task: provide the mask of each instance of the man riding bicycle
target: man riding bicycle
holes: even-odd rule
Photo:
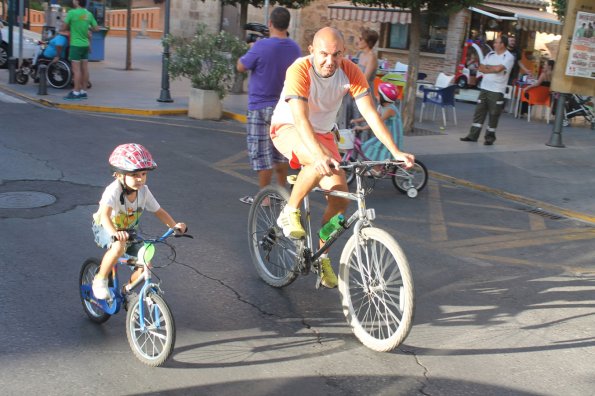
[[[408,168],[414,165],[414,156],[400,151],[374,107],[369,86],[363,73],[353,62],[343,59],[344,43],[341,33],[334,28],[326,27],[317,32],[309,49],[311,55],[297,59],[288,69],[282,93],[271,120],[271,136],[276,149],[290,160],[290,165],[295,168],[302,166],[286,206],[277,220],[277,224],[283,228],[284,235],[296,239],[305,238],[305,230],[301,224],[299,208],[304,197],[316,186],[329,190],[348,191],[344,172],[338,168],[340,159],[334,132],[336,128],[335,121],[344,96],[348,93],[352,95],[360,112],[376,136],[388,149],[395,160],[403,161]],[[349,200],[337,197],[328,196],[326,208],[323,215],[323,225],[336,214],[345,212]],[[336,288],[337,280],[328,257],[325,253],[321,258],[322,285],[329,288]]]

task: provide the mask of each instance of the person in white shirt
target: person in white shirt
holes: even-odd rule
[[[494,51],[488,53],[480,65],[478,70],[484,75],[481,84],[481,89],[474,115],[472,125],[467,136],[460,138],[461,141],[470,142],[477,142],[487,115],[488,117],[488,123],[484,137],[484,145],[492,145],[496,139],[496,131],[500,115],[504,106],[504,96],[509,76],[515,61],[515,57],[506,49],[508,44],[508,38],[505,34],[494,40]]]

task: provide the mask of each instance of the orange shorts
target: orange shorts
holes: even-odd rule
[[[295,126],[290,124],[284,124],[280,125],[272,125],[270,134],[274,145],[280,153],[289,159],[290,166],[294,169],[299,169],[301,165],[300,158],[308,157],[310,156],[300,138],[298,133],[295,129]],[[341,158],[338,149],[334,132],[328,132],[326,133],[316,133],[315,136],[319,143],[328,149],[334,159],[341,162]]]

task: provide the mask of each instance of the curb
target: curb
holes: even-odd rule
[[[429,175],[433,178],[453,184],[465,187],[497,196],[511,201],[516,202],[542,210],[562,217],[569,218],[585,222],[590,224],[595,225],[595,216],[588,215],[583,213],[566,209],[537,200],[518,195],[501,190],[478,184],[462,179],[457,178],[434,171],[428,171]]]

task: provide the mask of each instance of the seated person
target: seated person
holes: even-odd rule
[[[61,59],[66,59],[66,51],[68,47],[68,37],[63,34],[59,33],[51,39],[48,43],[46,47],[41,54],[42,57],[48,59],[52,59],[52,63],[54,63]]]

